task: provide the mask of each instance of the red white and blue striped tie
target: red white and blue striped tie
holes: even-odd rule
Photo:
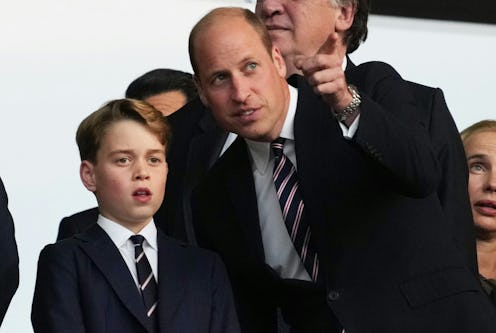
[[[283,152],[283,148],[285,140],[284,138],[279,138],[271,143],[271,147],[275,160],[273,177],[285,224],[291,239],[306,269],[313,281],[317,281],[319,266],[319,261],[312,242],[312,237],[309,222],[305,219],[304,204],[300,191],[298,189],[298,179],[295,167]]]

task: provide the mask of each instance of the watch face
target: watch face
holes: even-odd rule
[[[349,90],[352,95],[352,100],[349,105],[345,107],[342,111],[338,112],[335,113],[335,115],[338,120],[342,122],[344,121],[351,116],[357,111],[359,106],[361,103],[361,98],[356,87],[352,85],[348,85]]]

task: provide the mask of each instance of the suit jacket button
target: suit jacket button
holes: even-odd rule
[[[330,291],[328,295],[328,299],[331,301],[337,301],[340,297],[340,293],[338,291],[334,290]]]

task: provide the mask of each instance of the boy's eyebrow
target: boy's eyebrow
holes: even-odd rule
[[[165,149],[151,149],[146,151],[148,152],[146,153],[161,153],[165,154]]]
[[[109,155],[122,154],[134,154],[134,151],[131,149],[119,149],[109,152]],[[150,150],[146,150],[147,155],[148,154],[152,153],[161,153],[165,154],[165,149],[148,149]]]
[[[116,150],[111,151],[110,150],[109,155],[122,154],[131,154],[132,152],[132,150],[124,149],[118,149]]]

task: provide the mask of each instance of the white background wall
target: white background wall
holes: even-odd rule
[[[0,332],[31,332],[30,310],[39,251],[46,244],[55,241],[59,221],[63,217],[95,205],[95,199],[81,185],[78,174],[79,160],[74,138],[76,129],[81,120],[108,100],[122,97],[129,82],[146,71],[160,67],[168,67],[191,71],[187,54],[187,36],[194,23],[211,8],[224,5],[238,5],[253,8],[252,4],[239,0],[224,1],[216,0],[143,0],[139,1],[121,0],[47,0],[43,1],[25,0],[10,1],[2,0],[0,11],[0,173],[9,194],[11,211],[16,225],[16,234],[20,255],[21,283],[7,314]],[[357,63],[372,60],[382,60],[391,64],[407,79],[443,88],[450,108],[460,129],[482,118],[496,117],[492,101],[496,71],[493,61],[496,51],[496,26],[393,18],[371,16],[369,40],[351,57]]]

